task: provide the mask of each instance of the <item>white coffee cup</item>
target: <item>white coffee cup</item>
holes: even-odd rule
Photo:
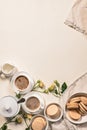
[[[14,73],[16,74],[12,77],[11,82],[13,89],[17,94],[20,93],[21,94],[25,94],[29,92],[33,89],[34,83],[34,81],[31,77],[27,72],[22,71],[20,72]],[[25,77],[28,81],[29,82],[26,88],[24,89],[19,89],[17,86],[15,82],[18,77],[22,77],[21,76]]]
[[[22,107],[25,112],[27,113],[34,114],[38,114],[43,112],[45,107],[45,102],[43,96],[36,92],[31,92],[29,93],[23,97],[25,100],[25,101],[26,102],[22,103]],[[32,98],[33,97],[37,99],[38,99],[39,102],[39,106],[35,109],[31,110],[33,109],[28,108],[26,104],[28,99]]]

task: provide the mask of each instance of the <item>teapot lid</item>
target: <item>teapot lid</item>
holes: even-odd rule
[[[0,115],[1,115],[5,117],[12,117],[18,114],[20,107],[19,103],[18,105],[17,102],[17,101],[14,97],[10,96],[4,96],[6,97],[2,97],[0,100]]]

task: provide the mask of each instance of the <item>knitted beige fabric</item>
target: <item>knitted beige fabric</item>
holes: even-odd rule
[[[69,26],[82,33],[86,35],[87,35],[87,0],[76,0],[75,4],[74,4],[68,17],[65,22],[65,24]]]
[[[73,94],[80,93],[86,93],[87,95],[87,73],[86,73],[80,77],[67,88],[67,89],[63,94],[63,95],[59,100],[59,102],[57,97],[55,101],[57,101],[62,107],[64,111],[64,114],[62,120],[59,120],[61,121],[55,123],[51,123],[51,129],[48,130],[87,130],[87,116],[86,114],[85,119],[83,122],[83,118],[81,119],[78,125],[72,123],[68,120],[67,119],[66,115],[65,106],[67,101]],[[50,100],[52,100],[53,96],[52,99],[50,96]],[[85,122],[86,123],[81,123],[84,122]]]

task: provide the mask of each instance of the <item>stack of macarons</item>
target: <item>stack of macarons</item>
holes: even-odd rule
[[[80,120],[82,116],[83,116],[87,115],[87,97],[85,96],[78,96],[74,97],[70,98],[71,99],[67,102],[66,107],[67,111],[68,109],[68,114],[71,119],[76,120]]]

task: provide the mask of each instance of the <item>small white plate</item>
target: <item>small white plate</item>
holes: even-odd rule
[[[87,122],[87,114],[86,116],[82,116],[81,119],[76,121],[70,118],[67,112],[66,111],[66,116],[69,121],[74,124],[82,124]]]
[[[87,115],[81,117],[81,119],[77,120],[76,121],[70,118],[68,114],[68,111],[65,104],[65,111],[66,117],[71,123],[76,124],[82,124],[87,122]],[[84,96],[87,97],[87,93],[77,93],[73,95],[68,99],[68,100],[66,104],[68,103],[70,99],[76,97],[80,96]]]

